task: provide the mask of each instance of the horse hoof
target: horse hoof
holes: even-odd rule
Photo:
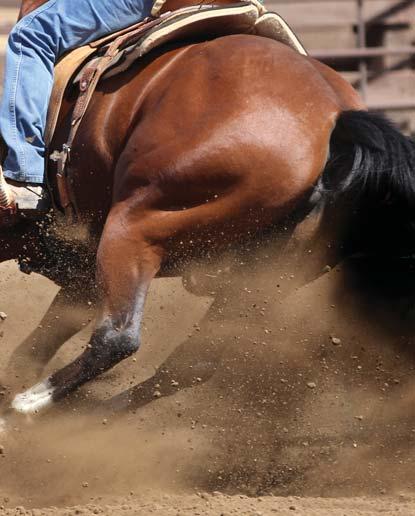
[[[11,404],[12,409],[23,414],[33,414],[48,406],[52,403],[53,399],[54,388],[48,379],[47,379],[24,392],[15,396]]]

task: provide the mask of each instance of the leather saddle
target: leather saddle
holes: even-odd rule
[[[202,37],[207,40],[230,34],[253,34],[273,39],[288,45],[300,53],[306,55],[306,51],[294,33],[283,19],[276,13],[268,12],[258,0],[251,0],[224,5],[212,4],[184,7],[171,12],[161,12],[166,0],[156,0],[152,12],[152,17],[116,33],[74,50],[64,56],[56,65],[53,91],[49,107],[45,137],[48,158],[57,163],[57,181],[59,197],[54,204],[61,207],[70,220],[76,217],[76,203],[68,186],[66,171],[72,145],[90,101],[99,82],[127,70],[136,60],[166,43]],[[78,96],[72,116],[71,128],[67,141],[61,150],[51,149],[51,144],[55,131],[60,110],[66,90],[74,84],[78,89]]]

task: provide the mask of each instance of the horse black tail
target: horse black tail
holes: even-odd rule
[[[322,194],[323,201],[332,205],[336,211],[348,212],[354,214],[350,224],[361,244],[382,252],[415,253],[415,142],[401,133],[394,124],[379,114],[363,111],[345,111],[339,116],[330,141],[330,156],[316,189]]]
[[[383,116],[372,112],[360,111],[345,111],[339,116],[330,141],[330,154],[329,159],[321,179],[320,186],[325,194],[335,198],[346,195],[356,201],[363,200],[367,201],[388,202],[396,201],[410,208],[415,208],[415,142],[401,133],[394,124]]]

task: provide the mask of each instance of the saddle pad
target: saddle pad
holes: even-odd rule
[[[177,10],[172,16],[156,27],[148,32],[138,41],[118,54],[103,73],[103,78],[108,78],[126,70],[138,59],[157,47],[170,42],[194,38],[202,35],[207,39],[213,39],[221,36],[233,34],[251,34],[270,38],[288,45],[303,55],[308,55],[289,25],[276,13],[266,12],[261,4],[250,2],[246,3],[235,4],[229,7],[206,6],[202,9],[193,7]]]
[[[272,12],[266,12],[259,17],[255,24],[255,34],[275,40],[284,43],[303,55],[307,55],[307,52],[293,31],[283,18],[276,13]]]

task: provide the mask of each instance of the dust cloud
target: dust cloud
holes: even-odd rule
[[[325,514],[325,501],[315,502],[316,497],[399,497],[402,504],[412,500],[415,451],[413,319],[410,298],[411,271],[392,263],[375,264],[357,260],[347,262],[300,289],[295,283],[295,270],[282,275],[271,253],[261,253],[249,263],[233,267],[232,261],[196,269],[186,284],[199,285],[199,297],[186,291],[180,278],[154,280],[146,308],[141,351],[42,416],[10,419],[8,432],[0,437],[0,507],[60,507],[89,504],[98,509],[121,503],[132,507],[134,497],[157,490],[161,496],[149,495],[161,515],[163,503],[174,508],[178,495],[195,497],[213,509],[226,495],[237,505],[225,502],[237,512],[238,497],[284,497],[289,511],[294,496],[308,497],[317,514]],[[0,309],[8,315],[0,327],[3,366],[26,335],[35,328],[58,289],[39,275],[24,276],[10,263],[1,265]],[[63,346],[45,370],[50,372],[70,360],[87,344],[92,323]],[[2,379],[16,391],[28,386],[25,377]]]

